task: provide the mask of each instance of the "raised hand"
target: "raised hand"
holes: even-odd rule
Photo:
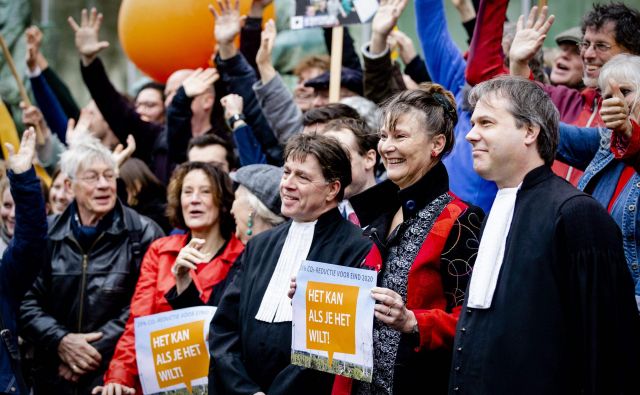
[[[233,42],[239,34],[247,16],[241,16],[239,9],[239,1],[235,0],[233,6],[230,4],[230,0],[217,0],[218,7],[221,9],[219,13],[213,5],[209,5],[209,9],[214,16],[215,22],[214,34],[218,48],[219,53],[222,59],[227,59],[234,56],[238,52]]]
[[[262,18],[263,13],[264,9],[265,8],[273,2],[273,0],[253,0],[250,8],[249,17],[256,18]]]
[[[40,109],[35,106],[31,105],[27,106],[23,101],[18,104],[22,111],[22,121],[24,125],[38,127],[42,130],[46,129],[47,127]]]
[[[212,88],[213,84],[220,78],[216,68],[209,68],[205,69],[199,68],[193,72],[183,81],[182,85],[188,97],[193,98],[203,93]]]
[[[462,23],[464,23],[469,21],[476,17],[476,13],[475,9],[471,0],[451,0],[451,2],[454,6],[460,15]]]
[[[39,57],[41,57],[40,51],[43,35],[41,31],[38,27],[34,25],[27,28],[25,32],[25,36],[27,45],[26,58],[26,62],[29,70],[33,72],[38,65]]]
[[[399,54],[401,58],[405,65],[412,61],[417,55],[417,52],[414,45],[412,39],[403,32],[399,30],[394,30],[390,32],[389,38],[394,40],[398,47]]]
[[[510,71],[512,75],[518,75],[524,77],[529,77],[529,71],[528,63],[541,48],[548,32],[556,16],[550,15],[547,19],[548,7],[544,6],[539,14],[538,7],[534,6],[531,10],[525,24],[524,15],[519,16],[516,26],[516,33],[509,51]]]
[[[372,38],[370,47],[370,51],[375,55],[384,51],[386,47],[386,41],[389,34],[397,22],[400,16],[407,4],[407,0],[382,0],[376,13],[372,21]]]
[[[259,64],[267,63],[271,64],[271,57],[277,33],[274,20],[270,19],[266,24],[261,34],[261,40],[260,47],[257,53],[256,58],[256,63]]]
[[[14,146],[9,143],[5,143],[5,146],[8,152],[8,166],[15,174],[19,174],[25,172],[30,169],[35,158],[36,152],[35,148],[36,142],[35,131],[32,126],[23,133],[19,150],[16,154]]]
[[[89,127],[91,123],[91,117],[92,117],[86,109],[82,109],[77,122],[70,118],[68,121],[66,133],[66,140],[68,145],[72,144],[74,139],[86,133],[90,133]]]
[[[633,127],[630,118],[630,110],[625,100],[625,96],[622,92],[618,83],[614,79],[609,79],[607,88],[604,97],[607,99],[603,100],[600,112],[601,117],[607,128],[617,133],[622,133],[627,139],[632,137]]]
[[[93,7],[89,13],[85,8],[81,13],[81,22],[79,26],[71,16],[68,17],[68,22],[75,33],[75,44],[85,66],[89,64],[94,60],[98,53],[109,46],[108,41],[99,41],[99,32],[103,17],[104,16],[100,13]]]
[[[225,115],[224,113],[225,119],[227,119],[234,115],[243,113],[243,100],[242,96],[235,94],[230,94],[220,99],[220,102],[224,109]]]
[[[119,169],[124,163],[133,153],[136,149],[136,141],[134,137],[130,134],[129,134],[126,141],[127,143],[126,149],[122,144],[118,144],[115,148],[112,153],[113,158],[116,163],[116,170],[119,171]]]

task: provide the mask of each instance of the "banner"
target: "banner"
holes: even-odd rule
[[[330,27],[353,24],[360,24],[370,22],[379,7],[378,0],[295,0],[295,13],[290,20],[291,29],[299,29],[317,27]]]
[[[306,260],[301,266],[296,279],[297,287],[292,303],[293,314],[292,323],[292,353],[291,360],[293,364],[341,375],[363,381],[371,382],[373,366],[372,340],[374,308],[375,301],[369,293],[376,284],[377,273],[371,270],[351,268]]]
[[[210,322],[217,308],[208,305],[171,311],[138,318],[134,319],[136,356],[139,375],[144,394],[208,394],[209,353],[207,340]]]

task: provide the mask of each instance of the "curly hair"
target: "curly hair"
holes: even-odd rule
[[[222,169],[215,165],[202,162],[186,162],[176,168],[173,173],[167,189],[167,215],[172,225],[182,229],[188,230],[184,218],[182,210],[181,199],[182,190],[184,179],[191,171],[200,170],[204,172],[208,178],[213,189],[213,203],[219,207],[219,221],[221,234],[227,240],[235,230],[235,223],[233,217],[230,212],[234,197],[231,180],[228,176]]]
[[[608,4],[594,4],[593,9],[584,16],[581,27],[583,35],[587,28],[601,29],[607,23],[612,21],[615,25],[615,39],[617,44],[622,46],[635,55],[640,55],[640,33],[638,35],[640,23],[640,11],[632,8],[622,3],[616,2]]]

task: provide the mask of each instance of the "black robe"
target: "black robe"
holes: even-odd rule
[[[457,327],[449,390],[449,394],[546,394],[639,394],[640,387],[635,376],[638,372],[640,327],[634,296],[634,288],[624,256],[620,230],[598,202],[553,174],[547,166],[541,166],[527,174],[518,193],[510,230],[507,238],[503,262],[490,309],[471,309],[464,305]]]
[[[222,298],[211,324],[210,335],[211,370],[209,381],[210,394],[251,394],[260,391],[270,395],[285,394],[329,394],[333,383],[334,375],[290,364],[292,322],[268,323],[254,319],[258,310],[282,250],[291,222],[287,222],[271,230],[261,233],[248,242],[246,248],[235,263],[230,283]],[[353,267],[359,267],[372,245],[363,235],[359,228],[343,219],[338,210],[334,208],[320,216],[316,225],[310,250],[307,259],[317,261]]]

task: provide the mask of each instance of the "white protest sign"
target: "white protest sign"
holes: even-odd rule
[[[374,307],[375,302],[369,293],[376,284],[377,272],[370,270],[353,268],[317,262],[304,261],[296,277],[297,289],[292,302],[293,313],[292,326],[292,364],[303,366],[370,382],[372,377],[373,365],[372,341]]]
[[[200,306],[134,318],[136,355],[138,370],[144,394],[154,394],[175,393],[176,390],[185,389],[192,393],[197,389],[196,393],[207,393],[209,362],[209,356],[207,340],[210,322],[217,308],[209,306]]]

